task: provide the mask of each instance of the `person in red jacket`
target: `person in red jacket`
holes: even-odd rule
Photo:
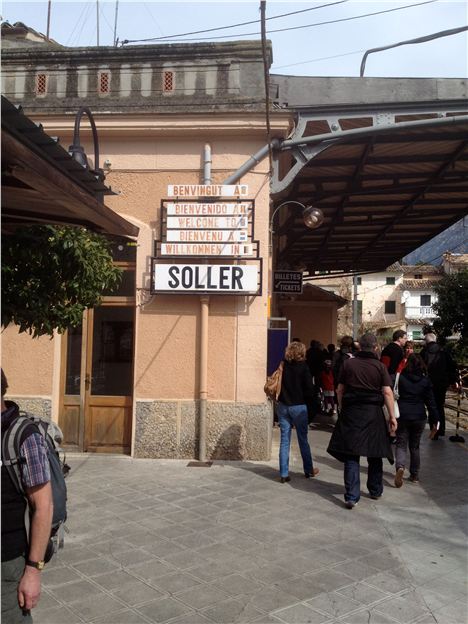
[[[404,358],[404,347],[407,341],[407,333],[403,330],[396,330],[393,334],[392,341],[382,350],[381,359],[382,363],[387,367],[389,374],[394,376],[396,374],[399,364]]]
[[[332,364],[331,360],[326,360],[324,363],[324,368],[320,374],[320,384],[323,392],[325,412],[330,415],[335,413],[335,388],[334,377],[332,369]]]

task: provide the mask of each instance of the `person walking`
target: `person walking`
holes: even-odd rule
[[[428,411],[431,431],[436,433],[438,424],[439,416],[430,380],[427,376],[427,368],[421,356],[416,354],[410,354],[406,364],[400,376],[398,386],[399,398],[398,403],[400,415],[396,435],[396,462],[395,487],[402,488],[405,469],[407,465],[407,452],[408,446],[410,455],[409,480],[414,483],[419,482],[420,456],[419,446],[421,437],[426,425],[426,406]]]
[[[314,386],[310,372],[305,360],[306,354],[306,346],[300,342],[291,342],[286,349],[283,366],[281,389],[276,407],[281,435],[280,439],[279,462],[281,483],[289,482],[289,459],[292,427],[295,426],[300,451],[303,463],[304,476],[307,478],[314,477],[319,474],[319,469],[313,467],[313,461],[308,439],[308,428],[307,403],[314,395]]]
[[[335,388],[337,387],[344,361],[354,357],[353,352],[353,338],[350,336],[343,336],[340,342],[340,347],[334,354],[332,360],[332,370],[334,378]]]
[[[360,350],[355,357],[344,362],[337,389],[337,397],[339,409],[339,416],[326,451],[344,464],[345,506],[352,510],[360,500],[360,456],[367,457],[368,469],[367,488],[372,499],[378,500],[383,494],[383,463],[382,458],[386,457],[392,465],[394,462],[388,434],[396,432],[397,424],[394,414],[394,401],[390,376],[384,364],[379,361],[376,353],[378,345],[376,336],[368,332],[359,339]],[[382,408],[385,402],[389,415],[389,422],[387,426]]]
[[[23,623],[32,624],[31,609],[37,606],[41,593],[41,572],[45,564],[44,559],[50,536],[53,510],[53,504],[47,448],[43,438],[36,426],[31,423],[25,430],[19,441],[19,456],[21,460],[21,477],[28,503],[18,491],[3,462],[1,468],[1,620],[7,624]],[[5,373],[1,369],[1,423],[2,443],[9,428],[19,416],[19,407],[13,402],[4,400],[8,385]],[[25,516],[27,506],[29,510],[29,537],[26,529]]]
[[[392,342],[387,345],[383,350],[381,356],[381,360],[387,368],[390,375],[395,375],[400,363],[404,358],[404,348],[407,341],[407,333],[403,330],[397,330],[393,333]]]
[[[458,373],[456,365],[449,353],[435,341],[438,339],[434,333],[430,332],[425,335],[425,345],[421,351],[421,355],[428,369],[428,375],[432,383],[435,401],[439,415],[439,429],[431,439],[436,440],[441,437],[445,436],[445,404],[446,392],[451,384],[458,389]]]
[[[405,343],[404,350],[404,356],[397,368],[397,373],[401,373],[405,367],[407,363],[409,356],[414,353],[414,342],[409,340]]]
[[[331,360],[325,360],[324,364],[324,368],[320,374],[320,384],[324,398],[324,410],[327,415],[332,415],[336,413],[335,406],[335,385]]]

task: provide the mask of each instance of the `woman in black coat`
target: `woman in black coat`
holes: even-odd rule
[[[437,431],[439,417],[431,382],[427,375],[426,366],[420,355],[412,354],[408,358],[407,363],[400,376],[398,387],[399,398],[398,403],[400,414],[396,437],[396,465],[395,486],[398,488],[402,486],[406,463],[408,445],[410,453],[410,481],[416,484],[419,480],[420,456],[419,447],[422,434],[426,425],[426,406],[429,414],[429,422],[433,433]]]
[[[299,447],[303,463],[304,474],[306,478],[314,477],[319,473],[319,469],[313,467],[313,461],[308,440],[308,432],[307,405],[314,393],[314,387],[311,374],[305,360],[306,354],[305,344],[294,340],[286,349],[281,384],[281,390],[276,407],[280,428],[281,435],[279,457],[281,483],[290,482],[289,471],[289,458],[292,428],[294,426],[296,430]]]

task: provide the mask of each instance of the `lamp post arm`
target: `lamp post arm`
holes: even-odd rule
[[[279,210],[284,206],[289,204],[293,204],[299,206],[304,210],[305,206],[301,203],[297,201],[293,200],[289,200],[284,202],[283,202],[278,206],[277,206],[272,215],[270,219],[270,232],[271,236],[274,232],[273,227],[274,218]]]
[[[99,172],[99,144],[97,131],[95,123],[93,116],[89,107],[80,107],[76,115],[75,120],[73,142],[74,145],[80,145],[80,139],[79,137],[81,120],[84,114],[86,114],[89,120],[91,126],[93,138],[94,148],[94,168],[96,172]]]

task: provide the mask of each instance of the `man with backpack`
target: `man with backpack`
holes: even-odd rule
[[[19,443],[18,458],[22,483],[27,499],[19,492],[7,468],[2,450],[1,482],[1,620],[11,624],[32,622],[30,610],[37,605],[41,591],[41,572],[47,547],[50,541],[53,511],[53,502],[48,454],[46,444],[37,427],[32,422],[24,428]],[[3,400],[8,386],[5,375],[2,369],[1,374],[2,413],[2,449],[4,438],[13,422],[20,416],[18,406],[13,402]],[[29,509],[30,522],[28,539],[25,517],[27,505]]]
[[[458,373],[456,365],[451,356],[443,347],[436,342],[437,338],[434,333],[430,332],[424,336],[425,345],[421,351],[421,356],[427,367],[428,371],[428,375],[432,383],[435,401],[439,415],[439,429],[432,439],[436,440],[440,437],[445,436],[445,403],[446,393],[450,385],[458,387]]]

